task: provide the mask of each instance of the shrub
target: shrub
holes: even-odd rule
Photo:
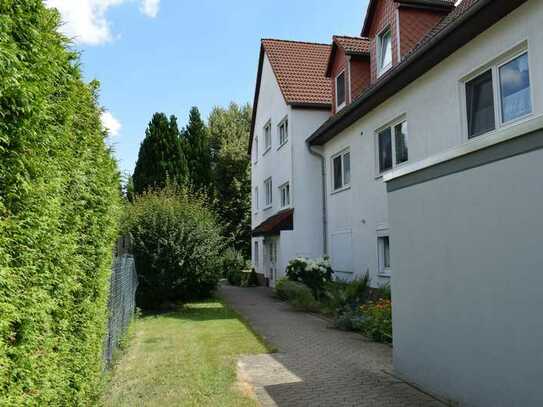
[[[223,266],[224,275],[230,284],[236,286],[240,286],[242,282],[243,272],[246,266],[247,262],[244,258],[240,251],[230,248],[229,248],[224,251],[223,257],[222,268]]]
[[[327,309],[337,316],[347,310],[353,310],[357,308],[368,300],[369,292],[369,281],[370,283],[369,273],[367,273],[363,276],[355,279],[350,282],[340,281],[340,280],[327,283],[325,286],[324,299]]]
[[[375,302],[370,302],[367,304],[360,307],[360,311],[363,317],[360,326],[361,332],[366,336],[377,342],[392,343],[392,305],[390,300],[382,299]]]
[[[116,239],[120,204],[120,181],[116,164],[106,144],[100,120],[101,110],[97,102],[98,83],[85,84],[82,79],[77,54],[69,49],[69,42],[57,32],[60,20],[56,12],[46,9],[41,0],[5,0],[0,2],[0,225],[0,406],[78,406],[93,405],[99,392],[103,366],[103,344],[106,328],[108,289],[114,243]]]
[[[221,230],[213,214],[207,207],[205,198],[199,195],[191,195],[187,191],[168,185],[164,190],[149,191],[136,198],[134,203],[128,205],[123,228],[133,237],[135,263],[139,278],[137,297],[138,306],[144,309],[157,309],[177,301],[185,301],[209,297],[216,288],[221,276],[223,241],[220,235]]]
[[[310,289],[306,285],[283,278],[278,281],[274,291],[276,296],[281,299],[288,302],[296,309],[302,311],[317,312],[320,308],[320,304],[315,299]]]
[[[287,277],[292,281],[298,282],[302,283],[311,289],[313,295],[316,299],[320,299],[323,293],[326,283],[332,281],[333,272],[328,258],[314,260],[310,260],[306,258],[300,257],[289,262],[286,271]]]

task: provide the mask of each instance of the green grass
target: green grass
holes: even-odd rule
[[[224,306],[220,301],[188,304],[180,311],[168,314],[144,317],[135,321],[131,329],[128,347],[115,366],[103,400],[104,406],[224,406],[257,406],[256,402],[238,386],[236,374],[236,359],[242,355],[264,353],[272,351],[239,317],[235,312]]]

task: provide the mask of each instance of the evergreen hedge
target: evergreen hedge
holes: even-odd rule
[[[103,344],[106,324],[108,281],[111,269],[113,243],[116,237],[118,209],[120,200],[118,171],[104,140],[97,100],[97,84],[86,85],[81,78],[78,55],[69,49],[69,42],[56,32],[60,19],[56,12],[46,9],[41,0],[0,0],[0,406],[73,406],[93,404],[100,389]]]

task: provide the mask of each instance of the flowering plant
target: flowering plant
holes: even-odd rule
[[[360,325],[360,329],[363,334],[377,342],[392,343],[392,302],[388,299],[381,299],[375,302],[370,302],[360,307],[360,311],[363,317]]]
[[[333,271],[328,257],[317,259],[310,259],[302,257],[299,257],[289,262],[286,271],[287,277],[292,281],[296,281],[304,284],[311,289],[316,299],[318,299],[322,296],[324,289],[326,283],[332,281]]]

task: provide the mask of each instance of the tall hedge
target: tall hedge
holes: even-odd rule
[[[119,178],[116,165],[105,143],[96,98],[97,84],[87,85],[82,81],[77,54],[70,50],[67,40],[57,33],[59,18],[57,13],[45,8],[41,0],[0,0],[0,406],[75,406],[92,404],[99,390],[102,366],[102,351],[105,328],[108,281],[119,206]]]

